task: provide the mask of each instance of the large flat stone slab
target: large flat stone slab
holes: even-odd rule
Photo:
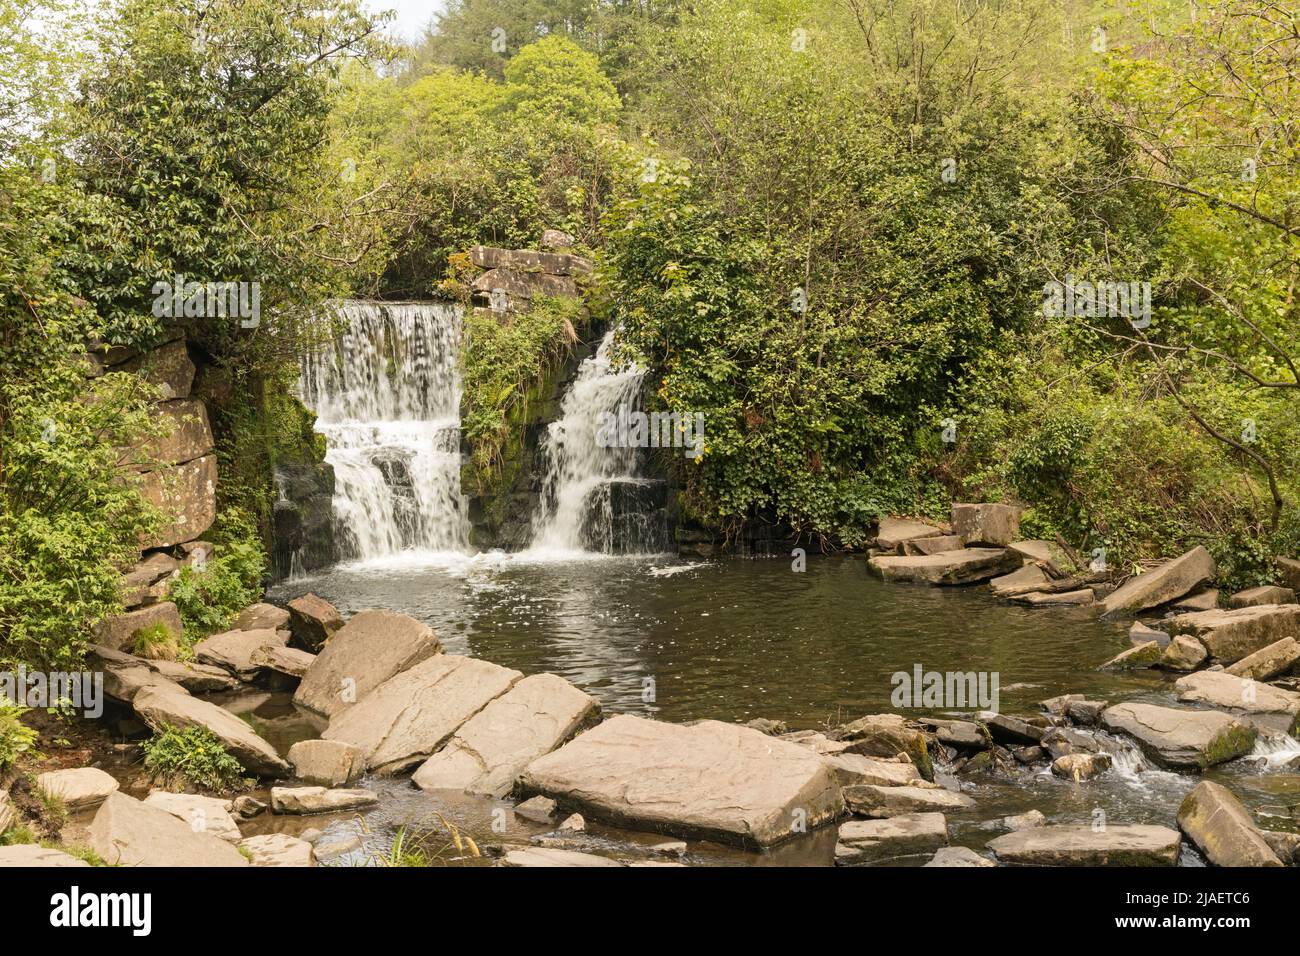
[[[942,813],[918,813],[879,820],[852,820],[840,825],[835,853],[835,864],[842,865],[877,862],[888,859],[932,853],[948,843],[946,821]]]
[[[148,805],[118,791],[107,798],[97,812],[89,828],[89,845],[107,864],[124,866],[231,867],[247,866],[248,862],[231,843],[211,835],[195,832],[190,825],[168,812]]]
[[[888,551],[897,551],[905,542],[943,535],[942,529],[928,523],[906,519],[887,517],[879,521],[875,547]]]
[[[231,812],[231,801],[215,797],[155,790],[146,797],[144,804],[167,812],[188,824],[194,832],[214,836],[232,843],[239,843],[243,837]]]
[[[869,559],[868,565],[887,582],[921,582],[933,585],[956,585],[974,583],[1002,575],[1020,566],[1022,558],[1013,551],[1000,548],[971,548],[928,555],[906,556],[881,555]]]
[[[150,686],[140,690],[134,697],[133,706],[144,722],[157,732],[168,726],[182,729],[193,726],[203,726],[212,731],[244,768],[253,773],[271,777],[288,776],[290,769],[286,761],[246,723],[229,711],[215,704],[166,687]]]
[[[187,662],[156,660],[146,662],[149,667],[163,677],[183,687],[191,693],[199,694],[234,690],[240,686],[240,680],[223,668],[191,661]]]
[[[441,652],[440,642],[429,626],[406,615],[380,610],[364,610],[355,615],[329,638],[303,678],[294,696],[294,703],[324,716],[332,717],[353,705],[393,676]]]
[[[1251,654],[1226,668],[1226,673],[1259,681],[1268,680],[1283,674],[1292,669],[1300,662],[1300,643],[1293,638],[1287,637]]]
[[[1025,865],[1056,866],[1173,866],[1177,862],[1181,839],[1179,832],[1162,826],[1109,824],[1097,831],[1090,825],[1043,826],[1009,833],[989,841],[988,846],[1002,862]]]
[[[468,720],[523,677],[519,672],[474,658],[438,654],[389,679],[356,704],[333,717],[322,738],[352,743],[361,749],[368,769],[383,773],[396,773],[427,760]]]
[[[844,803],[832,769],[811,749],[773,738],[752,729],[716,721],[677,725],[621,714],[584,733],[562,748],[532,762],[521,779],[521,788],[528,793],[542,793],[610,821],[686,837],[696,836],[745,845],[767,846],[794,837],[838,816]]]
[[[592,854],[557,848],[539,847],[531,847],[509,850],[504,859],[504,865],[514,867],[621,867],[625,865],[613,859]]]
[[[1254,727],[1230,715],[1217,711],[1183,710],[1149,704],[1128,702],[1113,706],[1102,712],[1101,723],[1104,729],[1125,734],[1133,738],[1146,755],[1162,766],[1175,769],[1202,769],[1239,757],[1252,749],[1258,733]]]
[[[886,818],[916,813],[956,811],[975,807],[975,801],[968,796],[939,787],[895,786],[883,786],[866,784],[850,786],[843,791],[845,801],[850,810],[857,814],[873,818]]]
[[[1229,608],[1240,608],[1278,604],[1293,604],[1297,603],[1296,591],[1288,587],[1276,586],[1262,586],[1245,590],[1234,594],[1229,598],[1227,603]]]
[[[1179,678],[1174,685],[1175,694],[1180,701],[1205,704],[1244,716],[1263,731],[1290,734],[1297,730],[1297,723],[1300,718],[1300,694],[1220,671],[1202,671]]]
[[[249,631],[237,630],[220,633],[209,637],[194,645],[194,656],[200,663],[222,668],[244,682],[253,680],[262,666],[253,660],[263,648],[283,647],[288,641],[287,632],[267,629]]]
[[[134,652],[135,634],[140,630],[160,625],[166,628],[178,639],[183,635],[183,625],[176,605],[171,602],[160,602],[107,618],[95,626],[93,633],[95,642],[99,645],[129,654]]]
[[[1198,546],[1185,554],[1155,569],[1131,578],[1102,601],[1103,614],[1132,613],[1173,601],[1196,590],[1213,581],[1217,573],[1217,566],[1212,556],[1204,547]]]
[[[1168,621],[1170,635],[1187,635],[1199,640],[1214,661],[1225,664],[1231,664],[1284,638],[1300,636],[1300,605],[1266,605],[1232,610],[1219,609],[1176,616]]]
[[[310,867],[315,865],[313,846],[306,841],[283,833],[275,833],[250,837],[241,841],[238,847],[247,852],[252,866],[259,867]]]
[[[379,801],[378,795],[366,789],[332,789],[319,786],[304,787],[274,787],[271,791],[271,807],[275,814],[315,814],[347,812],[376,806]]]
[[[1231,792],[1217,783],[1202,780],[1184,799],[1176,815],[1180,828],[1214,866],[1279,866],[1283,865],[1254,823],[1249,812]]]
[[[0,868],[88,867],[89,863],[57,849],[47,848],[37,844],[21,844],[9,846],[0,846]]]
[[[533,760],[557,748],[600,710],[598,701],[555,674],[539,674],[525,677],[465,723],[442,749],[429,758],[413,776],[413,782],[423,789],[453,789],[501,797],[510,792],[515,780]]]
[[[155,662],[148,662],[121,651],[101,645],[91,645],[87,651],[87,664],[90,669],[103,674],[105,696],[123,703],[131,703],[140,690],[149,686],[160,686],[184,694],[186,689],[160,675],[152,665]]]

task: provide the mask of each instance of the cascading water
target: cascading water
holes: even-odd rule
[[[460,308],[444,304],[343,301],[331,309],[343,326],[332,347],[304,355],[300,365],[300,396],[317,415],[317,430],[327,437],[327,460],[335,472],[334,514],[336,543],[341,557],[362,560],[409,551],[463,551],[468,541],[467,510],[460,488],[459,422],[460,382],[457,364]]]
[[[598,440],[604,416],[634,413],[641,409],[640,391],[645,372],[636,366],[616,367],[611,362],[614,338],[613,329],[605,335],[595,355],[584,361],[562,402],[560,419],[550,425],[541,445],[543,476],[541,498],[533,523],[533,550],[628,552],[662,550],[666,535],[662,510],[653,499],[664,483],[640,478],[640,450],[635,447],[613,447]]]

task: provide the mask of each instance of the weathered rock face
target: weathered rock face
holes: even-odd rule
[[[154,350],[121,363],[115,370],[136,373],[147,383],[162,388],[162,399],[184,399],[190,395],[196,369],[188,354],[188,349],[183,339],[177,339]]]
[[[590,273],[594,267],[591,261],[575,255],[527,250],[515,250],[479,245],[469,249],[469,260],[478,267],[489,270],[503,268],[526,272],[533,272],[561,276]]]
[[[391,677],[440,652],[441,645],[431,628],[409,616],[378,610],[367,610],[354,615],[326,644],[308,670],[294,696],[294,703],[325,716],[332,716],[351,706]]]
[[[112,793],[118,790],[118,783],[112,776],[97,768],[87,767],[52,771],[40,774],[36,781],[37,788],[49,796],[61,801],[68,811],[79,811],[97,807]]]
[[[297,788],[275,787],[271,789],[271,807],[275,814],[309,814],[346,812],[375,806],[380,801],[375,793],[362,789],[329,789],[319,786]]]
[[[847,806],[853,813],[873,818],[886,818],[916,813],[953,811],[967,809],[975,805],[975,801],[965,795],[936,787],[856,785],[843,789],[843,795]]]
[[[844,804],[832,771],[817,754],[799,745],[774,739],[755,730],[715,721],[702,721],[685,727],[621,714],[606,721],[559,749],[532,762],[520,781],[525,792],[539,792],[577,806],[590,815],[685,837],[697,836],[746,845],[769,846],[836,818]]]
[[[1226,672],[1235,676],[1261,681],[1274,678],[1294,668],[1300,661],[1300,643],[1293,638],[1287,637],[1252,654],[1226,668]]]
[[[1231,760],[1250,751],[1257,736],[1255,728],[1229,715],[1214,711],[1179,710],[1143,703],[1124,703],[1109,708],[1101,714],[1102,728],[1132,736],[1147,756],[1162,766],[1175,769],[1201,769]]]
[[[1109,825],[1099,832],[1086,825],[1045,826],[1022,830],[1003,835],[989,842],[988,846],[1003,863],[1048,866],[1173,866],[1177,861],[1181,840],[1178,832],[1165,827],[1145,825]]]
[[[393,774],[428,759],[470,718],[523,677],[519,672],[477,659],[452,655],[436,655],[394,676],[352,706],[333,717],[322,736],[329,740],[340,740],[357,745],[365,756],[367,769]]]
[[[231,812],[231,801],[218,798],[156,790],[147,796],[143,804],[167,812],[186,823],[193,832],[213,836],[231,843],[240,843],[242,836]]]
[[[164,626],[178,639],[183,632],[183,625],[176,605],[171,602],[162,602],[144,607],[105,619],[94,628],[93,635],[96,643],[110,649],[131,653],[134,649],[134,635],[140,630],[158,625]]]
[[[275,833],[250,837],[241,841],[238,846],[249,854],[251,865],[257,867],[310,867],[316,865],[312,845],[306,841],[283,833]]]
[[[212,524],[216,514],[217,459],[210,454],[184,463],[147,472],[140,476],[140,491],[145,500],[160,510],[167,518],[157,532],[141,541],[142,549],[169,547],[199,538]]]
[[[176,573],[180,566],[180,562],[164,552],[156,552],[146,556],[120,579],[120,590],[125,608],[129,610],[147,604],[151,604],[164,599],[168,590],[169,580]]]
[[[954,503],[952,507],[952,530],[954,534],[962,536],[969,544],[1004,547],[1019,539],[1020,508],[1003,504],[962,504]]]
[[[1278,586],[1262,586],[1237,592],[1229,598],[1227,603],[1229,608],[1239,608],[1259,606],[1274,604],[1293,604],[1297,603],[1296,591],[1291,588]]]
[[[256,603],[244,609],[236,618],[233,629],[240,630],[283,630],[289,628],[290,612],[286,609],[267,603]]]
[[[931,555],[903,556],[880,555],[869,559],[868,566],[886,581],[910,582],[922,582],[934,585],[956,585],[974,583],[1004,574],[1020,565],[1022,559],[1015,552],[994,548],[971,548],[958,551],[943,552]]]
[[[250,772],[267,776],[287,776],[290,768],[270,744],[257,735],[249,725],[224,708],[170,688],[150,685],[135,694],[133,706],[142,719],[156,732],[169,725],[181,729],[192,726],[205,726],[220,739],[230,753]]]
[[[926,735],[899,715],[891,714],[867,715],[841,727],[837,735],[841,740],[850,742],[849,752],[860,755],[892,758],[904,753],[926,780],[933,779],[933,769],[928,750]]]
[[[240,685],[240,681],[223,668],[189,661],[184,663],[174,661],[157,660],[147,662],[157,674],[179,685],[191,693],[198,694],[233,690]]]
[[[903,555],[926,555],[961,549],[965,546],[964,539],[957,535],[940,535],[904,541],[901,547]]]
[[[1300,560],[1279,556],[1274,559],[1280,576],[1282,584],[1300,593]]]
[[[931,787],[936,786],[927,782],[909,759],[879,759],[858,754],[841,753],[822,756],[833,770],[839,783],[842,788],[858,785],[873,785],[887,787]]]
[[[241,680],[250,681],[255,677],[262,666],[254,661],[259,651],[267,647],[283,647],[289,638],[285,631],[268,630],[230,631],[214,635],[199,642],[194,646],[194,656],[199,662],[224,669]]]
[[[316,655],[294,648],[266,644],[255,651],[249,660],[252,665],[297,679],[303,678],[315,659]]]
[[[879,820],[854,820],[843,823],[839,828],[835,856],[836,865],[851,865],[861,863],[871,863],[900,857],[932,853],[948,843],[946,821],[942,813],[918,813]]]
[[[1208,660],[1208,653],[1202,643],[1195,638],[1180,634],[1173,638],[1166,646],[1158,662],[1159,666],[1167,670],[1180,671],[1194,671]]]
[[[38,844],[21,844],[10,846],[0,846],[0,868],[89,867],[89,863],[58,850],[44,847]]]
[[[1132,613],[1176,600],[1213,581],[1217,573],[1217,566],[1213,558],[1205,548],[1200,546],[1153,570],[1129,579],[1102,602],[1104,614]]]
[[[880,518],[875,546],[886,551],[897,551],[907,542],[943,535],[942,529],[925,522],[890,517]]]
[[[1179,827],[1200,850],[1212,864],[1220,866],[1282,866],[1281,862],[1256,827],[1248,811],[1233,794],[1221,785],[1203,780],[1184,798],[1177,815]]]
[[[515,780],[533,760],[557,748],[600,710],[597,700],[554,674],[539,674],[525,677],[464,724],[441,750],[431,756],[413,776],[413,782],[422,789],[453,789],[501,797],[509,792]]]
[[[231,843],[205,833],[197,833],[186,823],[169,812],[150,806],[119,792],[109,796],[97,812],[89,830],[89,846],[110,865],[135,866],[173,866],[240,867],[247,865],[247,861]]]
[[[1232,610],[1216,610],[1180,615],[1169,620],[1170,635],[1184,634],[1194,637],[1202,643],[1213,660],[1225,664],[1233,663],[1284,638],[1300,635],[1300,605],[1268,605]]]
[[[216,446],[205,406],[197,399],[185,398],[162,402],[154,406],[154,413],[161,423],[162,433],[150,438],[132,450],[133,457],[142,461],[141,470],[153,470],[161,466],[174,466],[211,454]]]
[[[343,618],[334,606],[312,592],[288,602],[289,626],[294,645],[312,653],[318,653],[330,637],[344,626]]]
[[[1134,668],[1145,668],[1153,666],[1161,660],[1162,654],[1160,644],[1155,641],[1148,641],[1137,645],[1123,651],[1099,667],[1104,670]]]
[[[334,536],[333,498],[336,486],[336,478],[332,464],[314,459],[315,453],[301,448],[293,461],[282,456],[277,463],[274,479],[277,495],[272,514],[273,543],[271,556],[272,570],[276,579],[286,578],[296,571],[309,571],[327,566],[337,560],[337,548]]]
[[[364,769],[364,757],[360,748],[342,741],[322,740],[303,740],[292,745],[288,753],[288,759],[298,778],[315,785],[334,787],[348,783],[360,776]]]
[[[1206,704],[1242,715],[1261,730],[1289,734],[1295,731],[1300,714],[1300,694],[1232,675],[1222,671],[1203,671],[1180,678],[1174,685],[1176,695],[1180,701]]]

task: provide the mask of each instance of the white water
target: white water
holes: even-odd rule
[[[468,541],[467,507],[460,488],[459,411],[461,387],[457,363],[460,308],[437,303],[390,303],[343,301],[331,307],[344,329],[332,346],[304,356],[300,364],[300,396],[317,415],[317,428],[328,442],[326,461],[334,467],[336,486],[333,500],[336,540],[341,558],[366,561],[407,552],[461,552]]]
[[[636,479],[638,461],[636,448],[601,447],[596,438],[603,414],[640,410],[640,393],[644,371],[634,365],[620,368],[611,364],[614,335],[613,329],[603,339],[595,355],[583,361],[572,385],[562,400],[560,419],[550,425],[541,446],[544,475],[540,503],[534,518],[531,551],[568,553],[592,550],[608,552],[613,550],[613,516],[608,495],[602,500],[593,497],[614,478]]]

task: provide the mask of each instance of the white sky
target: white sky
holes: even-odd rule
[[[394,10],[397,15],[391,26],[393,31],[408,39],[414,39],[420,35],[435,13],[441,10],[444,5],[443,0],[365,0],[365,4],[371,11]]]

